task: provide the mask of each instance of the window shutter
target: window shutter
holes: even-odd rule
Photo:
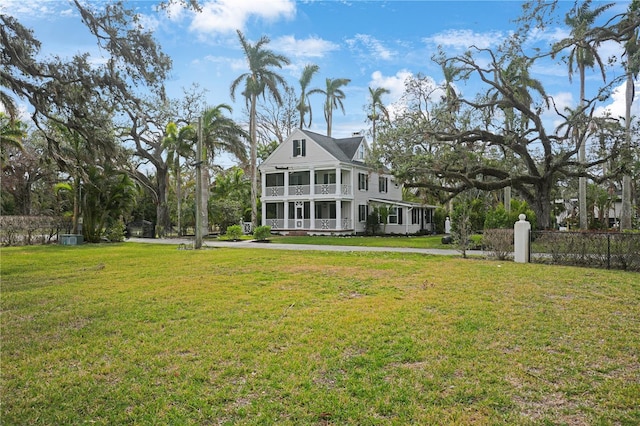
[[[398,224],[401,225],[403,224],[403,208],[399,207],[398,207],[397,211],[398,217]]]
[[[296,157],[298,155],[298,151],[299,141],[297,140],[293,140],[293,157]]]
[[[303,139],[300,141],[301,145],[301,156],[306,156],[306,141],[307,140]]]

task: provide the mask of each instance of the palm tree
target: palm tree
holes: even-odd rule
[[[309,92],[309,94],[321,93],[325,95],[326,99],[324,105],[324,114],[327,125],[327,136],[331,137],[333,110],[340,108],[344,114],[345,110],[342,101],[346,96],[341,87],[346,85],[352,80],[344,78],[332,79],[326,78],[326,86],[325,90],[319,89],[315,89]]]
[[[18,113],[18,109],[13,98],[8,94],[3,91],[0,91],[0,106],[2,106],[7,113],[11,121],[17,120]],[[0,78],[0,82],[2,81]]]
[[[10,147],[21,150],[23,149],[22,140],[26,135],[24,128],[26,128],[22,122],[13,120],[2,112],[0,112],[0,166],[4,165],[7,159],[5,157],[5,150]]]
[[[368,119],[372,121],[372,143],[375,143],[376,137],[376,121],[380,118],[378,113],[378,109],[384,114],[387,120],[389,120],[389,116],[387,110],[382,102],[382,96],[385,94],[389,94],[390,90],[380,87],[373,89],[369,86],[369,93],[371,100],[370,107],[371,105],[371,114],[368,115]]]
[[[230,105],[222,103],[212,107],[207,108],[204,112],[202,117],[203,127],[203,142],[206,152],[203,161],[210,157],[212,162],[216,152],[223,151],[232,154],[242,163],[246,163],[247,157],[245,141],[249,136],[233,119],[225,115],[225,111],[231,114],[233,110]]]
[[[265,47],[270,41],[269,37],[263,36],[254,45],[247,41],[242,32],[238,30],[237,33],[250,70],[240,75],[232,82],[230,90],[232,99],[235,100],[235,92],[240,84],[244,82],[244,89],[242,93],[246,100],[249,111],[250,157],[251,198],[252,210],[251,219],[253,226],[257,226],[257,139],[256,114],[257,98],[267,91],[272,95],[278,104],[282,105],[282,98],[277,86],[287,86],[282,76],[273,71],[273,67],[280,68],[290,63],[289,59],[282,55],[277,54]]]
[[[599,15],[614,5],[611,3],[600,6],[592,10],[590,8],[591,0],[587,0],[580,5],[576,2],[575,7],[565,16],[565,22],[571,29],[570,37],[562,40],[554,46],[554,55],[566,48],[570,48],[568,59],[568,67],[570,83],[576,67],[580,78],[580,91],[579,110],[583,109],[585,94],[585,68],[594,68],[597,63],[602,75],[603,80],[606,80],[605,67],[598,53],[598,48],[601,40],[594,36],[595,33],[591,27]],[[580,229],[587,229],[586,200],[586,177],[579,177],[579,195]],[[586,156],[586,147],[584,143],[579,145],[578,157],[579,163],[584,163]],[[576,142],[581,139],[574,131]]]
[[[163,141],[164,148],[167,149],[167,162],[174,173],[176,181],[177,215],[177,221],[178,235],[182,237],[182,215],[181,170],[180,157],[186,158],[192,155],[193,151],[192,145],[196,135],[195,129],[189,125],[178,128],[176,124],[172,122],[166,126],[166,135]]]
[[[246,133],[232,118],[225,116],[225,111],[232,113],[232,107],[223,103],[206,109],[203,114],[202,119],[203,150],[202,161],[206,165],[203,169],[202,193],[205,194],[202,200],[203,225],[208,229],[208,210],[207,206],[209,190],[209,169],[208,165],[214,161],[216,151],[222,151],[230,153],[236,157],[241,163],[246,164],[246,147],[244,142],[247,137]]]
[[[310,127],[312,123],[312,112],[310,103],[308,97],[307,89],[314,74],[319,71],[319,66],[314,64],[306,64],[299,81],[301,90],[298,102],[297,109],[299,113],[300,122],[299,127],[301,129],[305,126]],[[306,112],[309,112],[309,122],[306,124],[304,119]]]
[[[629,7],[626,18],[621,23],[621,27],[628,27],[628,33],[625,35],[625,28],[621,28],[625,41],[626,69],[625,106],[625,130],[626,138],[623,162],[630,162],[631,136],[631,109],[635,95],[634,90],[634,81],[640,71],[640,54],[639,29],[637,23],[640,18],[640,0],[633,0]],[[623,176],[622,189],[622,202],[620,218],[620,229],[632,229],[631,194],[631,178],[625,165],[625,172]]]

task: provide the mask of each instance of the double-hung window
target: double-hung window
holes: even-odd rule
[[[365,173],[359,173],[358,176],[358,189],[363,191],[367,191],[368,189],[368,175]]]
[[[400,207],[393,206],[389,208],[389,213],[387,221],[388,224],[399,224],[399,225],[403,224],[402,216],[403,214],[403,209]]]
[[[379,177],[379,192],[382,193],[387,193],[388,191],[388,178],[384,177]]]
[[[368,214],[368,206],[366,205],[359,205],[359,212],[358,219],[359,217],[359,222],[366,222]]]
[[[300,140],[293,140],[293,157],[302,157],[306,156],[306,142],[305,138]]]

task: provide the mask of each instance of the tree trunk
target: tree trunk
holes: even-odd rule
[[[79,226],[80,204],[80,199],[81,195],[80,192],[81,188],[81,184],[80,180],[77,176],[74,180],[74,190],[73,205],[72,228],[71,233],[77,235],[79,232]]]
[[[156,217],[156,237],[161,238],[165,236],[166,231],[170,226],[170,220],[167,189],[168,171],[167,167],[157,167],[156,173],[157,185],[158,194],[157,192]]]
[[[579,186],[578,190],[579,204],[579,223],[580,229],[586,230],[588,227],[586,192],[586,177],[579,177]],[[582,108],[584,104],[585,78],[585,69],[584,65],[580,65],[579,69],[580,73],[580,94],[579,107]],[[585,138],[579,148],[578,157],[578,161],[582,166],[585,162],[586,158],[586,138]],[[586,132],[586,129],[580,129],[580,132]],[[579,136],[577,141],[579,140]]]
[[[181,210],[182,201],[181,196],[181,177],[179,159],[178,162],[178,166],[176,169],[176,181],[177,185],[176,187],[177,209],[177,221],[178,233],[177,231],[178,236],[182,236]]]
[[[536,215],[537,229],[545,230],[551,228],[551,184],[546,184],[538,185],[537,190],[532,197],[524,193],[522,195]]]
[[[201,214],[202,236],[205,237],[209,235],[208,203],[209,195],[209,184],[210,178],[209,169],[207,165],[206,154],[203,156],[202,169],[202,181]],[[202,150],[205,152],[207,150]]]
[[[632,217],[631,206],[631,178],[628,170],[631,160],[630,156],[631,138],[631,108],[633,100],[634,90],[633,84],[634,84],[632,72],[627,71],[627,76],[625,92],[625,141],[622,160],[625,166],[622,184],[622,203],[620,217],[620,230],[628,230],[632,228],[631,217]]]
[[[257,140],[256,117],[256,108],[257,96],[252,93],[250,104],[250,164],[251,194],[251,223],[254,228],[258,226],[257,221],[257,164]]]

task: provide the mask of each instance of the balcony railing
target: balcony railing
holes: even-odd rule
[[[271,230],[279,230],[288,229],[286,230],[298,229],[322,231],[325,230],[336,230],[338,221],[337,219],[315,219],[311,220],[307,219],[301,219],[297,221],[294,219],[267,219],[265,223],[273,229]],[[352,219],[341,219],[341,229],[345,230],[352,229]],[[311,227],[312,223],[314,227]]]
[[[318,195],[324,195],[335,194],[336,192],[336,184],[317,184],[314,186],[315,194]]]
[[[316,184],[314,187],[314,195],[318,196],[329,195],[336,195],[338,186],[335,184]],[[309,196],[311,187],[310,185],[292,185],[288,187],[288,196]],[[287,193],[285,186],[266,186],[264,197],[269,198],[274,197],[283,197]],[[351,185],[345,184],[340,185],[341,191],[340,195],[351,195]]]

